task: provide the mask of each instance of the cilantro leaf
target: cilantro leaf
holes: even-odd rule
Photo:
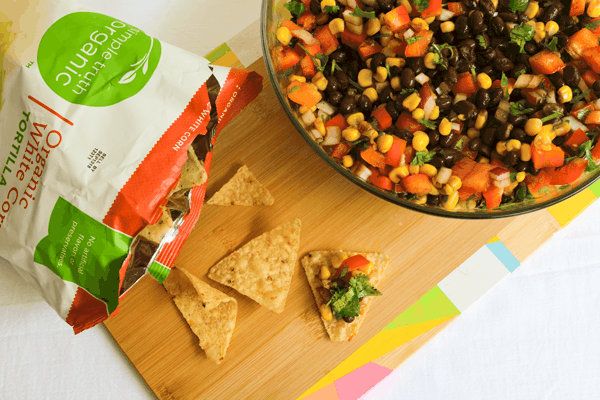
[[[389,63],[386,63],[386,67],[388,75],[389,76],[391,77],[392,73],[391,75],[390,67]]]
[[[524,46],[526,42],[532,40],[535,33],[534,29],[531,25],[524,23],[520,25],[516,26],[511,30],[510,34],[511,42],[517,44],[520,48],[520,53],[525,53]],[[525,5],[527,2],[525,0]],[[511,0],[512,4],[513,0]],[[520,1],[516,0],[514,1]]]
[[[426,163],[430,161],[435,155],[436,154],[435,152],[421,151],[417,151],[415,154],[413,159],[410,164],[412,165],[416,165],[421,166]]]
[[[302,89],[298,86],[293,86],[288,92],[288,94],[291,94],[299,90],[300,90]]]
[[[577,112],[577,117],[580,121],[584,121],[587,114],[592,110],[588,108],[583,108]]]
[[[600,19],[598,19],[585,24],[584,23],[584,27],[589,30],[592,31],[600,27]]]
[[[339,6],[325,6],[324,8],[324,12],[330,14],[339,12]]]
[[[410,94],[416,91],[416,89],[414,88],[403,88],[400,92],[399,94],[402,95],[406,94]]]
[[[558,40],[556,36],[552,38],[552,40],[548,43],[543,45],[547,48],[553,51],[557,51],[559,49],[557,48]]]
[[[358,5],[357,5],[353,12],[351,13],[350,14],[350,15],[358,17],[362,17],[370,19],[374,19],[378,18],[375,15],[375,11],[368,12],[362,11]]]
[[[314,64],[318,71],[323,72],[325,69],[326,64],[328,61],[329,57],[326,55],[321,53],[317,53],[316,57],[311,54],[302,44],[298,43],[298,45],[301,49],[305,51],[306,54],[310,56]]]
[[[485,38],[484,39],[483,35],[477,35],[476,38],[479,43],[480,46],[484,49],[486,49],[487,48]]]
[[[579,152],[578,157],[588,160],[588,163],[586,167],[585,172],[591,172],[600,169],[600,166],[597,165],[591,153],[592,148],[593,144],[592,140],[588,140],[582,144],[578,147]]]
[[[423,37],[421,36],[414,36],[406,39],[406,40],[409,45],[414,43],[421,39]]]
[[[535,110],[531,108],[524,108],[524,100],[522,100],[518,102],[510,102],[510,110],[509,110],[512,115],[517,115],[526,114]]]
[[[516,180],[517,172],[510,172],[510,180],[511,182],[515,182]]]
[[[348,272],[349,268],[347,266],[345,267],[344,267],[340,273],[339,277],[344,278]]]
[[[573,99],[569,102],[574,104],[584,99],[592,90],[591,89],[583,93],[581,93],[573,97]],[[578,93],[581,91],[578,89],[577,89],[574,91]]]
[[[429,0],[414,0],[413,4],[417,7],[418,7],[418,12],[422,12],[429,7]]]
[[[507,76],[506,76],[504,72],[502,72],[501,81],[501,86],[503,89],[507,87],[509,85],[509,81]]]
[[[509,4],[509,8],[510,8],[512,12],[521,11],[525,11],[529,2],[529,0],[510,0]]]
[[[434,44],[429,47],[428,52],[433,52],[434,56],[433,63],[441,66],[445,69],[449,68],[448,67],[448,62],[443,58],[442,50],[448,48],[451,50],[451,58],[454,54],[454,49],[449,44],[446,43],[442,44]]]
[[[555,118],[557,118],[563,115],[562,111],[557,111],[541,119],[542,123],[546,122],[547,121],[551,120]]]
[[[284,7],[288,9],[293,15],[300,16],[305,10],[305,5],[301,2],[295,1],[291,1],[285,4],[284,3]]]
[[[334,292],[330,301],[330,305],[333,313],[338,320],[344,317],[355,317],[359,315],[360,309],[359,298],[353,287],[349,287],[347,290],[343,289]]]
[[[465,142],[465,137],[463,136],[458,140],[454,146],[454,149],[458,151],[460,151],[464,148]]]
[[[437,126],[435,122],[430,120],[427,120],[423,118],[423,119],[416,121],[419,123],[423,125],[429,129],[434,130],[438,127]]]
[[[359,298],[360,299],[369,296],[380,296],[383,294],[371,285],[368,275],[364,274],[360,274],[351,278],[349,282],[350,286],[354,288]]]
[[[332,60],[331,71],[331,75],[333,75],[336,68],[336,61],[334,60]]]

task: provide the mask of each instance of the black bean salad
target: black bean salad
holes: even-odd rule
[[[279,44],[271,51],[276,67],[288,80],[287,95],[301,122],[326,152],[358,177],[401,198],[447,209],[493,209],[543,196],[582,179],[584,173],[598,169],[600,125],[600,0],[551,0],[543,1],[513,0],[398,0],[302,0],[285,3],[292,17],[281,22],[276,34]]]

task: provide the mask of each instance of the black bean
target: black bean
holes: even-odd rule
[[[359,61],[354,59],[347,63],[347,73],[349,78],[355,81],[357,80],[357,77],[359,72],[362,68],[359,62]]]
[[[546,23],[557,18],[558,14],[559,15],[562,8],[562,4],[558,3],[554,3],[549,6],[545,8],[543,13],[541,19],[542,22]]]
[[[527,68],[524,64],[520,64],[516,66],[515,66],[513,70],[512,71],[512,75],[515,80],[519,77],[518,76],[522,74],[527,72]]]
[[[577,155],[577,151],[571,147],[569,146],[565,146],[562,148],[568,157],[576,157]]]
[[[455,30],[454,32],[456,36],[460,39],[467,38],[469,35],[468,18],[464,15],[460,15],[455,22]]]
[[[492,1],[490,0],[480,0],[479,3],[479,7],[480,9],[484,14],[487,18],[491,18],[496,11],[495,7]]]
[[[506,32],[506,27],[505,23],[501,17],[497,16],[490,21],[489,27],[492,32],[495,36],[500,37],[504,36]]]
[[[515,128],[511,131],[510,136],[513,140],[514,139],[518,140],[522,142],[526,137],[527,136],[525,131],[523,129],[519,128]]]
[[[541,169],[535,169],[533,163],[529,163],[528,168],[526,172],[534,176],[536,176],[540,173]]]
[[[548,76],[552,84],[557,88],[559,88],[565,85],[565,82],[562,75],[558,72],[556,72]]]
[[[498,56],[498,52],[497,52],[496,48],[492,47],[488,47],[487,49],[483,50],[482,55],[486,60],[491,62],[492,61],[496,60]]]
[[[472,151],[479,151],[480,147],[481,149],[482,142],[481,138],[477,137],[478,138],[471,139],[468,144],[468,148]]]
[[[343,96],[341,92],[337,91],[333,91],[329,93],[329,102],[336,106],[339,105],[343,98]]]
[[[442,96],[438,97],[437,104],[439,106],[440,110],[442,110],[446,111],[451,109],[453,104],[452,100],[449,96],[445,95],[447,96]]]
[[[568,85],[572,87],[576,87],[579,85],[580,79],[580,75],[577,69],[573,65],[569,64],[563,70],[563,78]]]
[[[310,3],[309,7],[310,11],[313,15],[317,15],[321,14],[321,10],[320,3],[318,0],[311,0]]]
[[[343,320],[347,323],[352,323],[355,319],[355,317],[345,316],[344,315]]]
[[[419,75],[421,73],[425,71],[424,58],[422,57],[411,57],[413,58],[409,58],[409,67],[414,71],[415,75]]]
[[[568,38],[564,33],[559,31],[554,37],[558,38],[557,39],[557,48],[559,51],[565,48],[568,42]]]
[[[561,60],[565,63],[569,63],[571,60],[571,56],[566,52],[561,52],[560,54]]]
[[[428,194],[427,197],[427,205],[432,206],[434,207],[439,205],[440,203],[439,195],[434,195]]]
[[[335,278],[332,282],[333,285],[335,285],[340,288],[343,288],[347,286],[347,282],[343,280],[344,279],[337,277],[339,278]]]
[[[529,58],[530,57],[529,54],[525,53],[519,53],[516,58],[516,62],[527,67],[531,66],[530,65]]]
[[[504,72],[508,72],[514,68],[514,63],[509,59],[505,57],[496,60],[494,66],[497,70]]]
[[[524,49],[528,54],[532,55],[536,53],[537,51],[537,47],[534,43],[530,42],[527,42],[524,47]]]
[[[517,23],[518,21],[518,17],[515,13],[509,12],[502,12],[497,15],[499,16],[506,22]]]
[[[594,94],[598,97],[600,97],[600,80],[596,80],[592,86],[592,90],[593,88]]]
[[[483,50],[489,47],[490,45],[490,41],[489,37],[486,33],[482,33],[476,37],[479,39],[475,41],[477,48],[477,50]]]
[[[459,136],[452,132],[449,135],[440,137],[439,144],[444,148],[446,148],[453,147],[456,142],[458,141],[458,137]]]
[[[397,136],[401,139],[402,139],[410,143],[411,142],[413,138],[413,134],[410,132],[406,130],[400,129],[398,132]]]
[[[449,168],[461,157],[461,154],[457,151],[453,149],[444,149],[443,154],[443,158],[445,166]],[[447,138],[452,135],[457,136],[452,133],[451,134],[447,136],[443,136],[442,138]]]
[[[529,21],[529,18],[524,14],[525,13],[520,11],[517,13],[518,19],[519,24],[525,23]]]
[[[508,153],[507,153],[503,160],[504,164],[512,167],[512,166],[516,165],[519,159],[519,157],[517,153],[515,152],[510,152]]]
[[[561,147],[559,146],[561,146],[565,143],[567,138],[565,134],[564,136],[558,136],[552,141],[554,145]],[[567,147],[569,147],[568,145]]]
[[[433,166],[438,170],[445,166],[444,161],[444,160],[441,156],[437,156],[437,155],[429,161],[429,165],[430,164]]]
[[[494,145],[495,139],[495,131],[497,131],[493,128],[486,128],[481,137],[484,144],[490,146]]]
[[[395,102],[389,101],[386,105],[386,110],[394,122],[395,121],[396,121],[400,115],[400,112],[397,107]]]
[[[337,50],[330,55],[330,59],[335,60],[337,65],[342,65],[346,62],[347,58],[347,54],[346,51],[342,50]]]
[[[448,44],[451,45],[454,43],[455,37],[454,33],[450,32],[447,32],[442,34],[442,40],[443,42]]]
[[[347,90],[349,86],[350,82],[348,75],[344,72],[338,70],[335,75],[337,79],[339,84],[339,88],[343,91]]]
[[[458,80],[456,68],[450,67],[446,72],[444,75],[444,81],[448,83],[447,84],[451,86],[457,83]]]
[[[351,87],[346,90],[346,95],[351,95],[353,96],[357,94],[358,93],[356,88],[352,87]]]
[[[403,88],[414,88],[415,86],[415,73],[411,68],[407,67],[403,69],[401,76],[401,83]]]
[[[329,92],[338,91],[341,89],[338,79],[334,76],[329,76],[326,90]]]
[[[457,72],[461,73],[465,72],[470,71],[471,68],[475,67],[473,63],[463,58],[460,58],[456,66],[456,68]]]
[[[503,98],[504,96],[504,92],[502,88],[498,88],[493,88],[489,90],[490,97],[490,101],[489,106],[493,107],[497,106]]]
[[[557,113],[565,114],[566,110],[565,106],[559,103],[549,103],[545,105],[544,105],[542,109],[542,113],[546,116],[553,114],[559,112]]]
[[[509,122],[514,126],[523,126],[526,122],[528,119],[527,115],[523,114],[513,115],[512,113],[508,118],[508,122]]]
[[[503,123],[496,131],[496,138],[500,141],[506,140],[509,139],[513,126],[511,123]]]
[[[348,114],[352,112],[355,109],[356,105],[356,101],[353,95],[346,95],[342,100],[340,106],[340,112],[343,114]]]
[[[436,20],[430,24],[429,25],[429,30],[435,33],[436,32],[440,30],[441,22],[442,21]]]
[[[487,108],[490,102],[490,96],[488,90],[481,88],[476,92],[475,99],[477,104],[477,108],[482,110]]]
[[[515,168],[516,168],[517,172],[526,172],[529,164],[528,162],[524,162],[522,161],[518,163]]]
[[[473,9],[477,8],[477,4],[478,4],[476,0],[461,0],[462,4],[469,10],[473,10]]]
[[[433,79],[440,71],[436,69],[427,69],[425,72],[425,73],[429,78]]]
[[[460,114],[464,115],[466,119],[468,119],[472,118],[476,109],[476,107],[474,104],[467,100],[462,100],[460,101],[454,105],[454,110],[457,114],[461,115]]]
[[[440,139],[440,133],[434,130],[430,130],[427,134],[429,138],[429,145],[427,146],[432,146],[432,147],[437,145]]]
[[[377,67],[381,66],[385,66],[385,64],[386,56],[382,53],[377,53],[371,58],[371,62],[370,67],[373,72],[373,73],[377,73]]]
[[[481,73],[485,73],[489,76],[492,77],[495,71],[492,65],[487,65],[481,69]]]
[[[390,99],[390,95],[392,91],[392,88],[389,86],[387,86],[383,88],[379,94],[378,99],[380,103],[388,103],[386,102]]]
[[[377,6],[378,4],[380,10],[384,12],[388,12],[392,10],[395,6],[395,1],[393,0],[377,0]]]
[[[357,106],[360,111],[364,114],[370,114],[373,108],[373,106],[371,100],[365,95],[361,95],[358,100],[357,102]]]
[[[482,12],[478,10],[474,10],[469,16],[469,21],[471,28],[474,33],[479,33],[483,31],[484,21],[484,16]]]
[[[575,25],[575,21],[574,20],[571,16],[565,15],[560,15],[557,19],[556,23],[557,22],[559,26],[560,31],[563,32],[569,28],[574,26]]]
[[[479,154],[488,158],[491,156],[492,150],[490,146],[485,144],[482,144],[479,150]]]

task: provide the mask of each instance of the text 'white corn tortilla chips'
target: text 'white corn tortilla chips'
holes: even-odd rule
[[[270,205],[274,204],[274,199],[270,193],[256,178],[245,164],[237,172],[211,199],[207,201],[207,204],[218,205],[239,205],[243,206]]]
[[[219,363],[223,360],[230,342],[235,325],[237,313],[237,301],[207,284],[185,270],[174,268],[166,279],[163,284],[168,293],[172,296],[175,303],[194,333],[199,337],[201,347],[209,358]]]
[[[319,292],[319,288],[323,286],[322,281],[319,276],[322,266],[328,266],[332,272],[333,277],[333,268],[330,258],[339,251],[313,251],[303,258],[301,262],[314,295],[318,309],[327,302]],[[372,296],[367,296],[360,301],[360,315],[354,319],[352,323],[347,323],[342,319],[337,320],[334,316],[331,320],[326,320],[322,318],[324,325],[332,341],[350,341],[357,335],[361,325],[365,319],[370,303],[374,297]],[[379,253],[360,253],[344,252],[350,257],[361,254],[374,264],[370,275],[370,284],[376,288],[380,282],[390,261],[387,255]]]
[[[285,303],[289,290],[297,258],[297,253],[299,248],[301,223],[300,219],[295,219],[252,240],[219,262],[210,269],[208,277],[220,283],[229,286],[252,299],[273,312],[280,313],[284,310]]]

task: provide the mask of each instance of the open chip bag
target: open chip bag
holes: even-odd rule
[[[0,115],[0,260],[10,264],[22,278],[38,289],[46,300],[78,333],[99,323],[118,311],[119,300],[146,271],[162,282],[166,278],[182,246],[198,218],[203,202],[214,143],[220,130],[262,90],[262,78],[257,73],[209,65],[204,58],[169,45],[120,20],[86,10],[70,2],[33,0],[28,2],[10,2],[9,9],[0,9],[0,89],[2,96]]]

